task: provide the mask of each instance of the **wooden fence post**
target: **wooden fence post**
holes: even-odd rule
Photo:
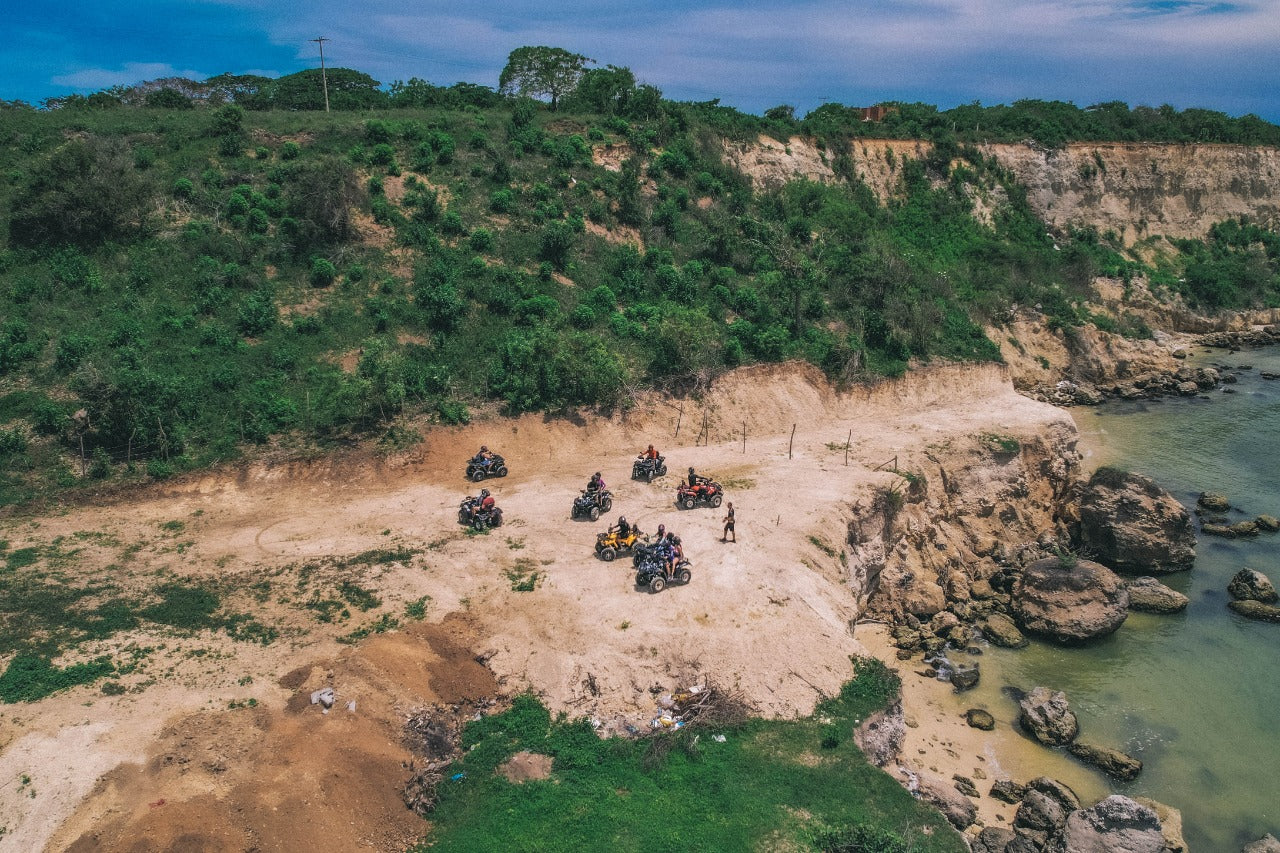
[[[673,440],[678,438],[679,433],[681,425],[683,414],[683,405],[682,401],[679,405],[679,411],[677,424]]]
[[[846,444],[845,451],[845,467],[849,466],[848,465],[848,458],[851,442],[852,429],[850,429]]]
[[[796,428],[796,424],[793,423],[793,428],[791,432],[788,449],[788,458],[791,459],[792,457],[792,451],[794,439]]]

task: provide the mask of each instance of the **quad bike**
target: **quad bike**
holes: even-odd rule
[[[659,456],[655,459],[650,459],[646,457],[639,458],[633,462],[632,479],[644,479],[647,483],[658,477],[663,476],[668,472],[665,463],[665,457]]]
[[[667,575],[667,563],[664,552],[660,549],[650,547],[637,554],[635,583],[637,587],[646,588],[652,593],[660,592],[672,583],[684,585],[691,581],[691,563],[686,559],[680,560],[671,575]]]
[[[458,520],[460,524],[470,525],[473,529],[480,531],[493,527],[500,527],[503,522],[503,516],[501,508],[493,506],[488,509],[479,509],[480,498],[476,496],[469,496],[460,503]]]
[[[585,516],[593,521],[598,520],[600,514],[609,512],[612,506],[612,493],[606,489],[600,490],[584,490],[579,497],[574,500],[570,516],[574,519]]]
[[[467,478],[475,482],[479,482],[489,477],[505,477],[509,473],[502,456],[495,454],[487,460],[478,457],[474,457],[468,461],[466,472]]]
[[[631,554],[648,544],[648,537],[637,530],[633,527],[627,536],[623,536],[615,529],[597,535],[596,554],[599,559],[608,562],[613,561],[618,555]]]
[[[686,483],[682,483],[678,488],[676,502],[679,507],[685,509],[692,509],[696,506],[701,505],[715,508],[720,506],[723,498],[723,488],[719,483],[707,480],[698,482],[695,486],[691,487]]]

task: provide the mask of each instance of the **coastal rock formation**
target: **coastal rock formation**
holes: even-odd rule
[[[1065,693],[1061,691],[1052,691],[1044,687],[1036,687],[1019,701],[1020,712],[1019,723],[1042,744],[1057,746],[1069,743],[1074,740],[1079,731],[1078,719],[1071,710]]]
[[[1280,841],[1269,833],[1262,838],[1246,845],[1242,849],[1241,853],[1280,853]]]
[[[884,767],[897,760],[900,755],[905,734],[905,720],[901,701],[896,701],[887,708],[868,717],[854,732],[854,741],[870,763],[878,767]]]
[[[1188,606],[1189,600],[1186,596],[1170,588],[1153,577],[1145,576],[1129,581],[1126,586],[1130,597],[1130,610],[1160,614],[1168,614],[1183,611]]]
[[[1246,568],[1236,573],[1228,584],[1227,590],[1232,597],[1238,600],[1256,601],[1266,604],[1273,604],[1280,598],[1269,578],[1257,570]]]
[[[971,853],[1006,853],[1007,846],[1017,838],[1014,832],[1005,828],[987,826],[971,842]]]
[[[1108,635],[1118,629],[1127,616],[1129,603],[1128,593],[1119,577],[1103,565],[1091,561],[1057,557],[1038,560],[1027,566],[1013,590],[1013,610],[1021,630],[1064,643],[1078,643]]]
[[[1028,641],[1011,618],[1001,613],[992,613],[983,623],[981,629],[984,637],[994,645],[1009,648],[1022,648],[1028,645]]]
[[[1238,614],[1257,621],[1280,622],[1280,607],[1252,600],[1239,600],[1228,602],[1228,607]]]
[[[1067,817],[1060,837],[1046,847],[1046,853],[1151,853],[1163,853],[1165,846],[1159,818],[1153,810],[1121,795],[1111,795],[1088,809],[1075,811]]]
[[[975,708],[967,710],[965,715],[967,724],[971,727],[986,731],[994,730],[995,726],[995,718],[987,711]]]
[[[926,772],[920,772],[917,777],[918,792],[921,798],[940,810],[950,823],[958,830],[963,830],[972,825],[977,816],[977,810],[975,804],[957,788],[953,782]]]
[[[1076,741],[1068,746],[1069,753],[1084,762],[1098,768],[1111,777],[1125,781],[1130,781],[1137,777],[1143,768],[1142,762],[1120,751]]]
[[[1133,797],[1134,801],[1153,810],[1156,814],[1160,822],[1164,843],[1164,853],[1188,853],[1188,848],[1182,831],[1182,815],[1180,810],[1166,804],[1144,797]],[[1275,852],[1280,853],[1280,849]]]
[[[1117,571],[1131,573],[1166,573],[1190,568],[1194,560],[1195,538],[1188,511],[1168,492],[1144,475],[1103,467],[1094,473],[1083,492],[1080,507],[1080,539],[1083,546],[1096,555],[1098,561]]]
[[[1225,495],[1219,492],[1210,491],[1201,493],[1197,500],[1197,504],[1204,509],[1216,513],[1221,513],[1225,512],[1231,508],[1229,500]]]

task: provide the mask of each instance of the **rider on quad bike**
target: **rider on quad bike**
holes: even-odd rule
[[[597,471],[589,481],[585,491],[592,492],[604,491],[605,487],[605,483],[602,478],[601,472]]]

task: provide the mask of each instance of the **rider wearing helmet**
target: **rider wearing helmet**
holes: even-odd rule
[[[491,510],[495,506],[496,502],[487,489],[483,489],[480,494],[479,509],[485,511]]]
[[[625,516],[619,516],[615,528],[618,532],[619,537],[624,539],[629,536],[633,529],[633,526],[628,523]]]

